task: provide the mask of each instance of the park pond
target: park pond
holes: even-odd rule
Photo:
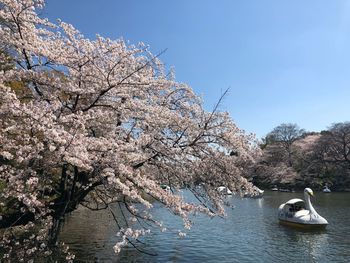
[[[182,228],[182,221],[155,204],[154,210],[155,216],[165,222],[168,231],[161,233],[157,230],[152,234],[142,238],[144,249],[158,255],[152,256],[141,253],[132,248],[126,248],[118,255],[114,255],[113,248],[118,239],[116,235],[117,229],[110,214],[106,211],[92,212],[86,209],[80,209],[67,216],[61,232],[60,239],[68,245],[76,256],[75,262],[231,262],[350,262],[350,193],[334,193],[326,194],[316,192],[316,196],[312,201],[316,210],[328,220],[329,224],[326,230],[312,231],[303,231],[280,225],[277,218],[277,209],[280,204],[294,197],[303,198],[303,192],[285,193],[267,191],[263,198],[257,199],[239,198],[235,196],[227,197],[228,205],[226,211],[228,215],[224,218],[217,217],[211,218],[201,215],[193,217],[194,224],[185,238],[181,238],[175,233]]]

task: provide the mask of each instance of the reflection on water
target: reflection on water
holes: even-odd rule
[[[295,250],[302,249],[304,253],[299,255],[294,255],[294,258],[299,261],[308,262],[323,262],[321,256],[323,252],[321,251],[328,246],[328,239],[326,230],[307,230],[295,229],[282,226],[283,233],[288,242],[293,248]],[[290,247],[284,249],[285,253],[291,253],[291,247]],[[293,256],[293,254],[290,255]]]
[[[342,193],[323,194],[319,193],[313,202],[317,211],[329,221],[329,225],[325,231],[306,231],[286,227],[279,224],[277,218],[277,209],[280,204],[294,197],[303,197],[302,193],[289,193],[265,192],[265,197],[261,199],[240,199],[236,197],[229,197],[228,202],[236,208],[227,210],[227,218],[210,218],[200,215],[194,218],[195,223],[185,239],[180,239],[174,232],[182,228],[182,222],[164,210],[155,206],[154,210],[156,217],[168,223],[166,227],[171,231],[163,233],[155,232],[151,236],[147,236],[142,240],[148,245],[144,246],[148,251],[157,252],[158,256],[148,256],[131,249],[125,249],[117,257],[113,252],[112,248],[117,240],[115,234],[117,230],[109,214],[105,211],[93,213],[85,209],[80,209],[68,216],[62,231],[61,239],[70,246],[77,256],[77,262],[283,262],[350,262],[350,239],[348,235],[350,231],[350,194]]]

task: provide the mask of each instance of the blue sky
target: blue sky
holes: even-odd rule
[[[116,39],[121,37],[133,44],[141,41],[149,45],[153,54],[168,49],[161,59],[167,67],[174,66],[177,81],[188,83],[203,98],[206,110],[211,110],[223,91],[231,88],[220,109],[228,111],[239,127],[260,137],[264,136],[276,126],[282,123],[297,123],[300,127],[310,131],[320,131],[335,122],[350,121],[350,1],[336,0],[283,1],[279,0],[173,0],[99,0],[48,0],[43,15],[53,19],[60,18],[64,21],[71,23],[87,37],[94,38],[96,34]]]

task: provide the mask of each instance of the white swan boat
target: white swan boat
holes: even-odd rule
[[[172,191],[171,190],[170,186],[169,186],[165,184],[161,184],[160,187],[164,190],[168,192]]]
[[[278,191],[278,188],[275,184],[271,190],[274,191]]]
[[[264,190],[262,190],[259,188],[255,186],[253,187],[253,192],[245,192],[243,196],[249,198],[262,198],[264,194]]]
[[[304,193],[304,197],[305,201],[301,199],[297,198],[292,199],[285,203],[280,205],[278,212],[278,216],[280,223],[287,225],[300,227],[305,228],[324,228],[328,225],[328,221],[317,213],[311,203],[310,196],[313,196],[313,191],[309,188],[305,188]]]
[[[232,191],[227,187],[225,186],[221,186],[217,188],[217,191],[222,194],[227,195],[232,195]]]
[[[324,192],[322,193],[331,193],[331,192],[330,188],[326,185],[326,187],[325,185],[322,191]]]

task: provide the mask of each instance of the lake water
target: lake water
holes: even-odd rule
[[[140,253],[133,249],[124,249],[118,257],[113,251],[113,246],[117,240],[116,233],[116,227],[107,211],[91,212],[85,209],[80,209],[68,216],[61,233],[61,240],[68,244],[77,257],[76,262],[221,262],[350,262],[350,193],[333,193],[329,194],[317,193],[312,201],[316,210],[329,221],[328,229],[320,231],[303,231],[280,225],[277,219],[277,209],[280,204],[294,197],[304,198],[302,193],[292,193],[266,192],[264,197],[260,199],[242,199],[235,197],[228,197],[228,201],[232,208],[227,208],[227,218],[211,218],[201,215],[194,217],[194,224],[185,238],[181,238],[175,233],[182,227],[182,221],[155,205],[154,211],[156,216],[164,221],[169,231],[162,233],[157,232],[142,239],[146,244],[141,247],[148,251],[157,253],[157,256],[151,256]]]

